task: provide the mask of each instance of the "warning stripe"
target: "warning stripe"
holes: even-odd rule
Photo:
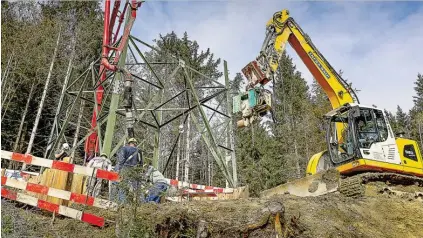
[[[2,176],[1,179],[1,185],[15,188],[27,191],[50,196],[61,199],[68,200],[73,202],[90,206],[99,207],[97,208],[116,210],[117,208],[117,204],[113,202],[103,199],[76,193],[71,192],[54,188],[51,188],[44,185],[37,184],[31,183],[24,181],[19,181],[19,180]]]
[[[167,179],[167,183],[171,185],[172,186],[179,188],[187,188],[199,190],[215,190],[216,193],[233,193],[233,188],[224,188],[209,186],[204,185],[192,184],[185,182],[172,179]]]
[[[97,226],[103,227],[105,222],[104,218],[68,207],[48,202],[22,193],[8,190],[3,187],[1,189],[1,196],[5,198],[27,204],[45,210],[78,220]]]
[[[189,195],[193,196],[198,195],[204,195],[212,197],[216,197],[218,192],[214,189],[198,190],[186,189],[188,190],[184,190],[183,193],[185,195]]]
[[[118,173],[110,171],[94,168],[87,167],[73,164],[61,161],[55,161],[43,158],[33,156],[29,154],[23,154],[1,150],[1,158],[22,162],[28,164],[50,168],[82,175],[91,176],[101,179],[104,179],[112,181],[118,181],[119,177]]]

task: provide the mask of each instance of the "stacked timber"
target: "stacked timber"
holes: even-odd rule
[[[27,180],[27,182],[43,185],[52,188],[69,191],[75,193],[82,194],[86,194],[87,176],[71,173],[55,169],[46,168],[41,175],[35,176],[30,176]],[[45,201],[60,205],[71,206],[73,202],[50,196],[32,192],[25,191],[27,194]],[[62,160],[69,163],[71,161],[69,157],[67,157]]]

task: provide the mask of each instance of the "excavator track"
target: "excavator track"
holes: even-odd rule
[[[345,196],[350,197],[356,198],[364,196],[365,191],[365,187],[363,185],[363,181],[361,177],[359,176],[352,176],[354,177],[349,177],[341,180],[341,182],[339,188],[339,192]]]
[[[363,197],[366,193],[366,186],[364,185],[374,182],[383,182],[389,185],[402,185],[406,186],[411,185],[416,185],[423,188],[423,178],[416,177],[414,176],[404,175],[393,173],[365,173],[361,174],[355,175],[341,179],[339,188],[339,192],[345,196],[355,198]]]

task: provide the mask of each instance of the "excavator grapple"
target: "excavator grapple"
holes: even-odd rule
[[[251,88],[258,84],[264,85],[270,81],[270,79],[266,77],[266,76],[262,71],[259,66],[257,61],[253,61],[248,64],[242,69],[242,72],[246,78],[248,82],[247,88]]]

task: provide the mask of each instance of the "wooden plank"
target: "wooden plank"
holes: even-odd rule
[[[86,176],[79,174],[73,174],[71,187],[70,190],[71,192],[81,194],[86,194],[86,188],[87,176]],[[74,202],[70,201],[68,202],[68,206],[71,206],[73,203]]]

